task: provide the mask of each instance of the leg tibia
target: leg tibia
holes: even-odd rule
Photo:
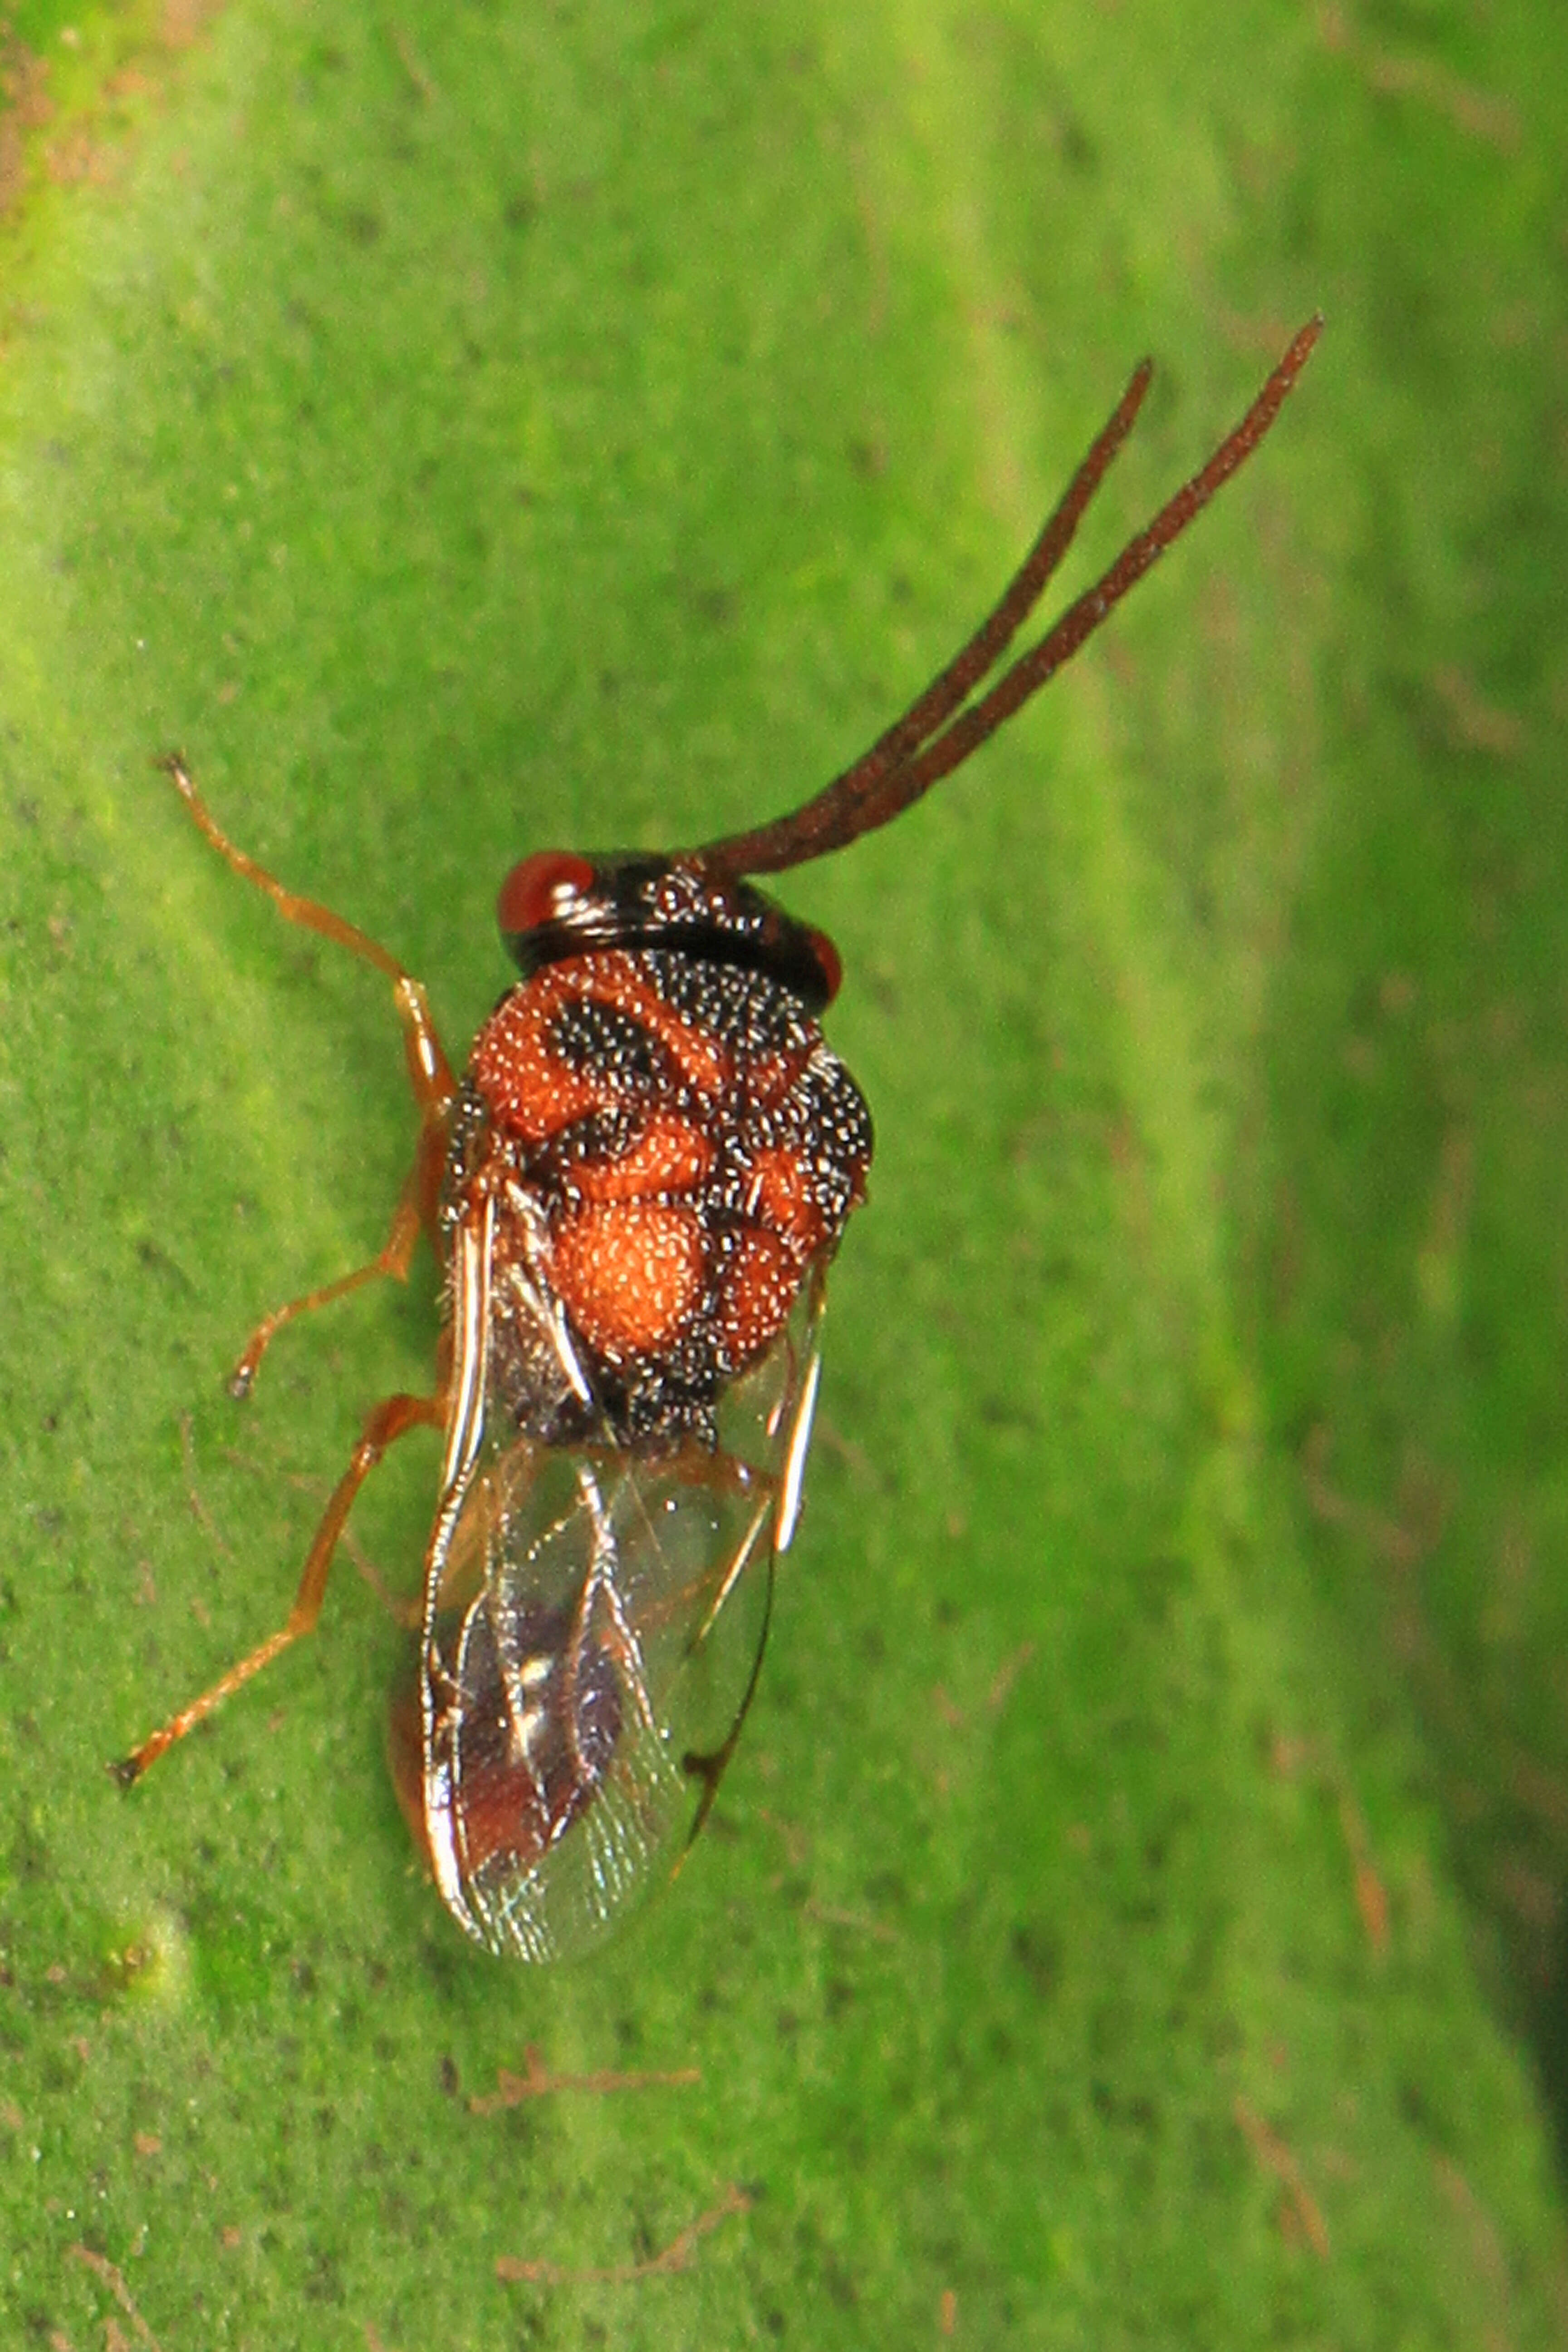
[[[285,1624],[110,1769],[124,1787],[132,1785],[170,1748],[300,1636],[312,1631],[318,1620],[334,1553],[358,1490],[389,1446],[413,1427],[445,1423],[445,1399],[396,1394],[382,1401],[369,1414],[347,1467],[330,1499],[309,1551],[295,1600]]]

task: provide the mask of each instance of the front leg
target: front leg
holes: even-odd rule
[[[208,811],[180,753],[160,762],[175,785],[198,829],[237,874],[269,897],[286,920],[330,939],[383,973],[392,983],[395,1010],[403,1031],[406,1066],[421,1124],[415,1161],[395,1211],[386,1242],[374,1259],[337,1279],[292,1299],[265,1317],[250,1338],[230,1377],[230,1393],[243,1398],[252,1387],[264,1352],[278,1330],[298,1316],[331,1303],[372,1280],[386,1276],[405,1281],[419,1233],[423,1228],[439,1257],[437,1208],[457,1085],[422,986],[384,947],[324,906],[292,891],[229,839]]]

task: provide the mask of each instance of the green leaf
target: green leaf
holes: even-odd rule
[[[1518,2020],[1561,1879],[1563,1049],[1561,659],[1549,633],[1564,558],[1554,18],[1037,5],[738,8],[191,5],[20,10],[7,37],[0,348],[1,1400],[11,1544],[0,1590],[0,2337],[79,2347],[140,2321],[161,2346],[865,2343],[1547,2344],[1562,2326],[1562,2212]],[[673,1889],[603,1957],[539,1975],[471,1953],[416,1865],[382,1764],[385,1696],[405,1638],[345,1561],[320,1630],[122,1799],[102,1766],[282,1619],[314,1517],[371,1400],[432,1377],[437,1276],[346,1303],[283,1337],[244,1409],[221,1379],[259,1312],[374,1250],[413,1142],[392,1010],[374,976],[292,929],[211,856],[151,761],[178,742],[236,838],[419,971],[456,1052],[504,984],[492,893],[528,847],[699,839],[791,805],[871,739],[983,613],[1146,347],[1157,386],[1070,566],[1069,593],[1211,449],[1300,320],[1321,304],[1331,333],[1265,451],[1052,691],[920,811],[786,888],[840,943],[848,981],[830,1026],[879,1119],[873,1191],[836,1269],[823,1435],[754,1714],[707,1836]],[[415,1438],[364,1496],[359,1537],[399,1591],[417,1576],[437,1446]],[[527,2052],[589,2086],[477,2109]]]

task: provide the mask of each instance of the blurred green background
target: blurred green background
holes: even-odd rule
[[[1568,1381],[1565,489],[1564,18],[1548,9],[1041,0],[722,9],[627,0],[50,4],[0,18],[0,1432],[9,1542],[0,1567],[0,2343],[379,2347],[788,2344],[1538,2346],[1568,2335],[1558,2135],[1568,2130]],[[1205,456],[1316,307],[1330,332],[1266,449],[1069,673],[926,806],[783,893],[839,941],[848,978],[830,1029],[878,1116],[875,1182],[836,1272],[822,1438],[755,1713],[708,1835],[679,1883],[603,1958],[542,1977],[470,1953],[417,1872],[381,1763],[384,1696],[402,1636],[345,1562],[320,1633],[123,1801],[101,1766],[281,1618],[319,1502],[371,1397],[429,1377],[434,1275],[288,1334],[242,1411],[221,1378],[258,1311],[374,1247],[412,1140],[391,1012],[373,977],[284,927],[198,840],[150,759],[178,741],[235,835],[405,959],[458,1052],[506,979],[489,911],[501,874],[529,846],[699,839],[789,805],[862,748],[980,616],[1145,349],[1156,386],[1069,567],[1069,593]],[[436,1447],[416,1439],[364,1500],[363,1548],[402,1591],[417,1576]],[[689,2079],[476,2107],[533,2044],[555,2074],[673,2073]]]

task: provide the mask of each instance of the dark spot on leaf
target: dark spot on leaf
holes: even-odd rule
[[[1090,2084],[1090,2100],[1096,2111],[1107,2123],[1152,2134],[1158,2130],[1158,2113],[1153,2102],[1143,2095],[1121,2096],[1105,2081],[1097,2079]]]
[[[698,617],[717,628],[727,627],[734,621],[739,601],[734,590],[717,585],[691,591],[690,598],[691,608]]]
[[[449,1997],[455,1984],[457,1972],[455,1954],[445,1945],[427,1938],[421,1948],[421,1962],[443,1998]]]
[[[339,2261],[336,2257],[323,2251],[318,2251],[304,2282],[303,2292],[308,2301],[341,2305],[344,2299],[344,2291]]]
[[[1025,1970],[1040,2000],[1049,2000],[1054,1994],[1060,1977],[1062,1954],[1059,1938],[1054,1929],[1041,1922],[1024,1922],[1015,1927],[1011,1938],[1011,1952],[1016,1961]]]
[[[11,1845],[9,1856],[11,1873],[17,1880],[44,1881],[49,1874],[49,1858],[47,1849],[35,1824],[24,1816],[17,1823]]]
[[[1035,1432],[1040,1427],[1038,1416],[1013,1396],[994,1394],[979,1399],[977,1409],[979,1417],[989,1427]]]
[[[819,2256],[823,2283],[831,2299],[842,2308],[851,2308],[858,2303],[858,2291],[848,2271],[826,2249]]]
[[[193,1286],[183,1269],[153,1239],[144,1237],[137,1244],[136,1254],[139,1261],[144,1267],[170,1281],[175,1288],[187,1295],[192,1293]]]
[[[1163,1906],[1151,1898],[1140,1898],[1119,1906],[1117,1915],[1124,1924],[1136,1928],[1147,1928],[1157,1924],[1163,1915]]]

